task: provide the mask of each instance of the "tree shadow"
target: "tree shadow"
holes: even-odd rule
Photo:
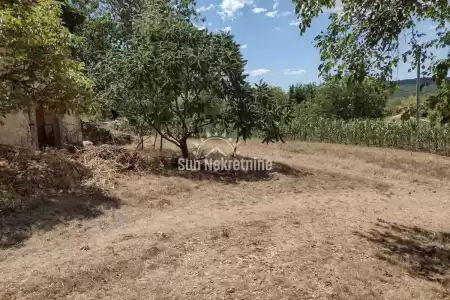
[[[93,175],[85,165],[71,159],[70,155],[60,151],[52,151],[42,152],[12,147],[0,146],[0,248],[18,247],[37,230],[49,231],[59,224],[76,219],[80,220],[94,218],[102,215],[105,209],[118,208],[120,204],[119,199],[109,195],[100,189],[83,185],[83,180]]]
[[[0,214],[0,248],[7,248],[15,246],[21,246],[22,242],[31,237],[34,231],[50,231],[58,224],[67,222],[75,219],[79,220],[95,218],[103,214],[105,209],[118,208],[120,203],[118,199],[104,194],[100,191],[91,190],[87,190],[82,192],[78,192],[77,195],[63,195],[55,197],[49,197],[20,210],[10,211],[4,214]]]
[[[377,255],[377,257],[390,263],[404,267],[411,276],[442,283],[446,285],[450,285],[450,234],[443,232],[436,232],[417,227],[410,227],[377,219],[376,228],[367,233],[356,232],[355,234],[381,247],[381,251]]]
[[[312,175],[310,172],[299,170],[283,163],[271,161],[270,169],[267,165],[267,160],[260,159],[252,168],[236,169],[232,167],[227,170],[216,170],[209,168],[202,162],[199,166],[194,163],[190,164],[186,162],[183,163],[184,169],[180,169],[179,156],[172,156],[155,158],[154,164],[159,164],[159,168],[152,168],[151,172],[157,175],[165,176],[169,177],[174,176],[199,181],[215,181],[230,184],[236,184],[239,182],[245,182],[268,181],[273,179],[276,173],[296,177],[302,177]],[[240,156],[235,159],[252,160],[252,158]],[[259,166],[265,165],[266,167],[261,168],[256,167],[259,163]]]

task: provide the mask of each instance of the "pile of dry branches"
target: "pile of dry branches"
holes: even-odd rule
[[[25,200],[28,204],[34,200],[46,195],[56,194],[71,191],[77,188],[85,178],[89,177],[91,173],[89,169],[74,159],[66,151],[50,150],[45,152],[10,146],[0,145],[0,211],[7,209],[15,209],[20,207]]]
[[[35,199],[40,200],[55,195],[70,193],[75,193],[79,190],[85,190],[91,187],[108,191],[114,189],[120,176],[126,176],[132,172],[145,172],[159,168],[161,163],[158,159],[140,151],[134,151],[112,145],[105,145],[82,148],[74,147],[71,151],[63,150],[49,149],[44,152],[40,151],[16,147],[0,145],[0,214],[8,210],[12,210],[31,205]]]
[[[90,183],[102,187],[106,187],[113,188],[118,173],[124,174],[128,171],[143,172],[152,168],[154,164],[153,160],[141,152],[133,151],[119,147],[110,145],[103,145],[99,146],[85,148],[75,154],[77,160],[90,169],[93,176],[89,179]]]

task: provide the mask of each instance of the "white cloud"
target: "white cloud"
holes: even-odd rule
[[[193,24],[197,29],[202,30],[206,29],[206,27],[204,23],[202,24],[198,25],[200,24]]]
[[[283,16],[287,16],[293,13],[289,11],[285,11],[280,14]]]
[[[240,48],[242,49],[246,49],[247,47],[247,45],[245,44],[243,45],[241,45]]]
[[[233,29],[229,26],[226,27],[221,29],[220,31],[227,32],[229,32]]]
[[[436,31],[437,25],[433,25],[429,27],[428,30],[434,31],[435,29]]]
[[[233,19],[237,15],[239,14],[239,10],[243,9],[245,5],[249,5],[253,4],[253,0],[222,0],[221,4],[220,5],[220,9],[218,10],[218,14],[221,15],[222,19]]]
[[[255,7],[252,9],[253,13],[257,14],[267,11],[267,9],[265,8]]]
[[[280,4],[280,0],[275,0],[273,5],[273,9],[276,10],[276,9],[279,5]]]
[[[328,8],[324,10],[324,12],[329,13],[334,13],[341,12],[343,9],[343,7],[335,7],[333,8]]]
[[[325,7],[324,12],[333,13],[339,12],[343,10],[343,5],[341,0],[336,0],[335,5],[333,8],[326,8]]]
[[[301,23],[298,21],[292,21],[288,24],[290,25],[293,26],[297,26]]]
[[[267,69],[257,69],[249,72],[249,76],[260,76],[269,72],[271,71]]]
[[[282,29],[280,27],[277,27],[273,28],[273,31],[279,31]]]
[[[197,9],[197,12],[201,12],[208,11],[215,8],[215,5],[213,4],[211,4],[207,6],[202,6]]]
[[[278,12],[279,11],[274,10],[276,11],[269,12],[268,11],[265,15],[269,17],[276,17]]]
[[[304,69],[294,70],[290,69],[286,69],[284,72],[285,75],[297,75],[302,74],[306,72]]]

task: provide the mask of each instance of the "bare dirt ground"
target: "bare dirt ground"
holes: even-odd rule
[[[239,178],[232,180],[215,176],[164,176],[155,174],[121,176],[113,192],[118,200],[117,205],[103,205],[96,195],[83,199],[69,197],[51,204],[48,219],[43,216],[30,237],[13,246],[0,247],[0,299],[250,299],[424,299],[450,299],[450,159],[429,154],[390,150],[294,142],[266,146],[253,141],[239,147],[242,155],[268,158],[277,162],[276,172],[264,177]]]

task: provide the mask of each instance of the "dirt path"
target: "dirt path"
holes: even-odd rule
[[[317,144],[296,143],[262,146],[255,141],[241,147],[241,154],[269,158],[281,164],[280,171],[269,178],[246,180],[230,183],[224,181],[150,175],[145,177],[125,178],[115,192],[123,203],[120,208],[105,210],[100,216],[63,222],[50,230],[39,230],[19,247],[0,249],[0,299],[281,299],[450,299],[450,159],[421,153]]]

